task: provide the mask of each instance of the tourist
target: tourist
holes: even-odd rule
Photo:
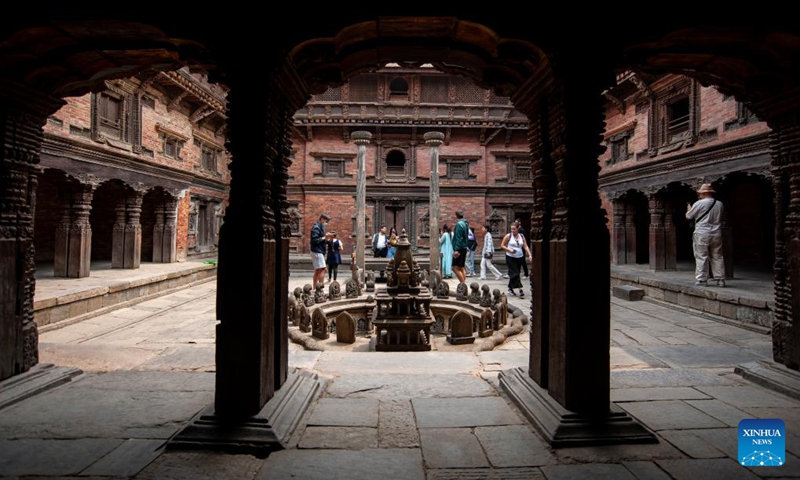
[[[386,258],[388,254],[389,240],[387,234],[386,226],[381,226],[379,231],[373,235],[372,241],[373,253],[374,257],[379,258]]]
[[[453,231],[452,243],[453,255],[452,269],[460,283],[466,283],[466,272],[465,265],[467,256],[468,246],[469,227],[467,221],[464,219],[462,211],[458,210],[455,214],[457,221]]]
[[[326,255],[326,239],[325,228],[330,218],[329,214],[322,213],[317,222],[312,226],[310,234],[310,247],[314,271],[313,284],[315,286],[320,283],[324,283],[325,278],[326,264],[325,253]]]
[[[467,277],[473,277],[475,274],[475,252],[477,248],[477,241],[475,235],[474,228],[470,227],[469,229],[468,242],[468,246],[466,263]]]
[[[337,280],[338,272],[338,265],[341,264],[341,253],[344,249],[341,241],[337,237],[337,231],[332,231],[329,235],[329,239],[327,242],[327,257],[328,277],[328,281]]]
[[[387,258],[393,258],[395,254],[396,250],[396,246],[399,238],[397,230],[394,226],[390,229],[389,238],[389,246],[387,256]]]
[[[491,233],[490,226],[487,224],[482,227],[482,232],[484,235],[484,240],[482,252],[480,279],[483,280],[487,280],[486,275],[486,269],[490,270],[493,274],[496,280],[500,280],[502,276],[501,272],[493,265],[492,261],[495,250]]]
[[[454,251],[452,245],[452,234],[448,225],[446,223],[441,230],[441,235],[439,241],[440,245],[441,265],[441,273],[443,278],[452,278],[453,271],[452,270],[452,264]]]
[[[711,279],[716,281],[718,286],[725,287],[725,269],[722,248],[722,236],[721,227],[723,211],[723,204],[712,196],[715,192],[711,184],[703,184],[698,191],[700,199],[692,205],[687,204],[686,218],[695,222],[695,227],[693,237],[693,246],[696,263],[695,280],[695,286],[708,286],[710,262]]]
[[[504,237],[500,247],[506,252],[506,263],[508,267],[508,273],[509,277],[508,286],[508,293],[512,296],[516,296],[514,289],[517,288],[520,290],[519,294],[520,298],[524,298],[524,289],[520,277],[520,272],[522,264],[526,260],[532,260],[532,256],[529,249],[525,237],[519,234],[517,225],[515,223],[511,225],[511,232]]]

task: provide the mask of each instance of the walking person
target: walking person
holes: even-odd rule
[[[452,234],[449,227],[446,223],[441,230],[441,235],[439,241],[440,245],[441,263],[441,274],[443,278],[452,278],[453,272],[452,268],[453,254],[454,253],[452,245]]]
[[[508,268],[509,281],[508,282],[508,293],[512,296],[516,296],[515,288],[519,288],[519,294],[520,298],[524,298],[524,289],[520,277],[520,271],[523,263],[527,260],[532,260],[532,256],[526,241],[525,237],[519,234],[516,223],[511,225],[511,232],[505,236],[501,244],[501,248],[506,252],[506,261]]]
[[[452,240],[453,256],[452,270],[461,284],[466,282],[466,270],[465,265],[467,256],[468,246],[469,227],[467,221],[464,219],[462,211],[458,210],[455,214],[457,221],[454,228]]]
[[[501,272],[493,265],[492,261],[495,251],[489,224],[482,226],[482,232],[484,235],[482,254],[480,276],[480,280],[487,280],[486,275],[486,271],[487,269],[492,272],[495,280],[500,280],[502,276]]]
[[[466,264],[467,277],[471,277],[475,276],[475,254],[477,247],[477,241],[475,235],[474,228],[471,227],[469,228],[468,245]]]
[[[312,226],[310,234],[310,249],[312,258],[312,262],[314,270],[313,283],[314,288],[318,283],[324,283],[326,267],[326,239],[325,228],[330,218],[329,214],[322,213],[317,222]]]
[[[331,278],[337,281],[338,271],[338,265],[341,264],[341,253],[344,249],[341,241],[337,237],[337,231],[332,231],[329,235],[329,239],[327,243],[327,257],[328,281],[330,284]]]
[[[703,184],[698,191],[700,199],[692,205],[687,204],[686,219],[695,221],[695,227],[693,235],[693,246],[696,263],[695,280],[695,286],[708,286],[710,262],[711,280],[716,280],[718,286],[725,287],[725,269],[722,248],[722,227],[723,204],[712,196],[716,193],[710,184]]]
[[[399,238],[397,230],[394,226],[390,229],[389,238],[389,246],[387,256],[387,258],[393,258],[395,254],[396,250],[396,246]]]

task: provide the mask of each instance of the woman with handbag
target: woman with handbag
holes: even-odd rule
[[[482,227],[484,236],[484,243],[482,251],[481,267],[480,272],[480,280],[486,280],[486,272],[487,268],[494,274],[495,280],[499,280],[502,276],[501,272],[493,265],[492,260],[495,249],[494,249],[492,237],[489,224]]]
[[[508,293],[513,296],[517,295],[514,289],[519,288],[520,292],[519,294],[520,298],[524,298],[524,289],[520,277],[520,272],[523,262],[532,260],[532,256],[524,236],[518,233],[518,228],[516,224],[512,224],[510,233],[505,236],[501,244],[501,248],[506,252],[506,262],[508,266],[509,281],[508,284]]]

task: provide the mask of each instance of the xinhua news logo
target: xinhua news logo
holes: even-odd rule
[[[779,419],[742,419],[738,425],[738,454],[740,465],[753,467],[768,466],[782,466],[785,461],[785,440],[786,436],[785,423]]]

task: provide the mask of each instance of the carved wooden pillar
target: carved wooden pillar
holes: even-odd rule
[[[674,221],[675,212],[665,207],[663,224],[664,226],[664,270],[676,270],[677,266],[677,246],[676,233]]]
[[[439,191],[440,193],[438,168],[439,158],[439,148],[442,144],[444,140],[444,135],[442,132],[432,131],[424,134],[424,139],[431,149],[430,156],[430,180],[429,203],[429,230],[430,234],[429,243],[430,254],[429,252],[430,270],[437,270],[441,272],[441,265],[439,245],[440,234],[439,229],[440,203]]]
[[[47,96],[22,85],[2,82],[0,86],[0,156],[0,242],[0,381],[28,370],[38,362],[38,333],[33,317],[33,305],[35,286],[35,273],[33,227],[39,158],[43,135],[42,128],[48,116],[58,110],[63,104],[61,100]]]
[[[625,217],[626,251],[626,264],[637,264],[637,238],[638,238],[636,221],[636,207],[629,199],[626,206]]]
[[[56,229],[55,240],[54,269],[54,277],[82,278],[90,275],[92,230],[89,219],[94,191],[100,183],[100,179],[87,175],[77,175],[77,182],[68,186],[70,190],[67,194],[63,210],[62,219]]]
[[[116,208],[116,219],[113,230],[112,243],[112,268],[133,269],[139,268],[141,259],[141,225],[140,220],[143,197],[146,188],[138,184],[136,187],[128,190],[125,196],[118,201]]]
[[[174,196],[170,196],[161,203],[156,206],[153,245],[153,257],[152,261],[156,263],[172,263],[176,261],[177,255],[177,250],[176,246],[177,240],[177,209],[178,199]]]
[[[658,271],[667,270],[666,257],[666,237],[664,219],[665,210],[663,197],[657,191],[658,186],[649,190],[648,199],[650,219],[649,232],[649,265],[651,270]]]
[[[620,409],[610,403],[610,235],[598,193],[599,138],[603,128],[603,78],[583,75],[553,78],[545,75],[532,79],[518,90],[511,100],[530,119],[529,140],[531,144],[534,202],[531,227],[534,260],[530,360],[527,373],[515,368],[500,374],[501,385],[550,443],[555,446],[636,441],[654,441],[655,437]],[[605,81],[613,82],[613,72],[607,71]],[[593,73],[603,76],[603,68],[599,67]]]
[[[733,236],[733,230],[728,219],[728,215],[729,213],[727,209],[723,209],[722,222],[721,228],[723,244],[723,253],[725,272],[725,278],[730,279],[734,278],[734,259]]]
[[[626,206],[626,202],[619,196],[612,199],[612,260],[615,265],[619,265],[628,263],[627,259]]]
[[[771,150],[773,154],[772,177],[774,187],[776,213],[774,278],[775,276],[775,310],[772,327],[773,349],[774,360],[796,370],[800,369],[800,119],[795,105],[780,121],[770,122],[773,132],[770,137]]]

